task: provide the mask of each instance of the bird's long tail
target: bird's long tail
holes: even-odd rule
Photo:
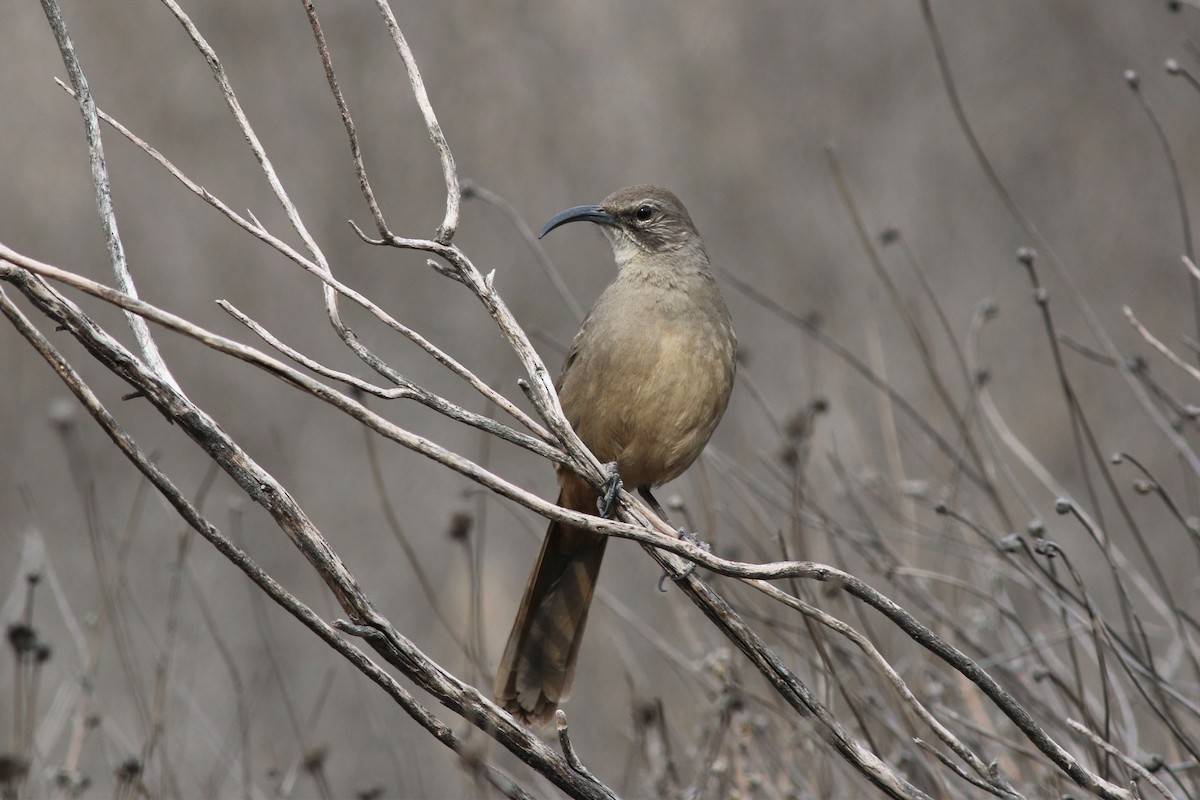
[[[499,704],[527,724],[542,725],[552,718],[557,707],[569,694],[587,618],[608,537],[556,522],[551,522],[527,584],[523,598],[496,675],[494,690]],[[558,505],[588,513],[595,513],[595,493],[582,482],[567,480],[560,492]]]

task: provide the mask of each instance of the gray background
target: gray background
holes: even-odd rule
[[[997,403],[1015,431],[1070,489],[1080,491],[1062,400],[1027,279],[1011,255],[1026,239],[984,179],[951,114],[917,2],[394,3],[463,177],[505,195],[535,228],[555,212],[636,182],[668,185],[686,202],[714,260],[800,315],[819,311],[825,329],[863,357],[880,341],[889,379],[919,406],[932,409],[932,393],[898,317],[871,271],[831,179],[822,148],[834,144],[872,233],[897,225],[921,260],[960,339],[980,301],[994,297],[1001,310],[980,343]],[[1171,342],[1193,330],[1177,209],[1163,152],[1121,71],[1136,69],[1172,140],[1192,205],[1196,205],[1200,95],[1161,69],[1167,56],[1198,68],[1183,46],[1200,27],[1194,8],[1171,14],[1162,1],[935,2],[964,105],[999,174],[1054,248],[1123,352],[1145,350],[1119,315],[1125,303]],[[255,128],[336,273],[516,399],[519,368],[476,300],[411,254],[361,245],[345,220],[371,227],[300,4],[214,1],[186,5],[221,57]],[[368,475],[361,430],[320,403],[165,331],[158,340],[188,393],[290,488],[386,615],[447,668],[479,680],[431,615],[385,522]],[[270,766],[286,771],[301,752],[265,651],[273,649],[302,720],[332,675],[330,694],[302,744],[330,746],[329,775],[339,794],[380,782],[393,794],[453,795],[471,791],[451,756],[286,616],[268,608],[269,640],[255,621],[249,583],[200,541],[189,563],[256,696],[251,734],[255,781],[274,794]],[[81,623],[102,604],[86,521],[92,515],[110,567],[140,479],[85,418],[65,445],[48,418],[65,388],[12,330],[0,325],[0,579],[17,589],[22,554],[39,536],[72,616]],[[317,283],[233,227],[110,129],[105,140],[125,245],[142,297],[203,326],[252,341],[213,301],[225,297],[306,353],[366,377],[324,322]],[[200,57],[166,9],[146,0],[66,3],[65,14],[98,102],[212,192],[294,241]],[[24,254],[112,283],[92,197],[78,110],[51,79],[66,74],[37,3],[8,3],[0,18],[0,241]],[[402,69],[371,3],[318,4],[379,198],[396,233],[432,237],[445,203],[439,166]],[[727,286],[750,380],[783,419],[820,394],[831,402],[813,450],[814,491],[826,507],[838,508],[831,453],[855,475],[888,474],[876,395],[837,360]],[[681,696],[675,674],[607,607],[595,611],[572,706],[578,745],[602,780],[625,776],[632,702]],[[186,794],[210,790],[223,775],[236,722],[227,681],[188,586],[166,744]],[[451,513],[481,509],[466,479],[382,442],[388,492],[450,618],[466,627],[467,557],[444,536]],[[457,243],[489,272],[554,369],[577,325],[516,233],[494,208],[466,201]],[[139,521],[125,592],[135,683],[149,691],[180,521],[153,495]],[[481,519],[487,658],[498,654],[543,523],[523,510],[489,501]],[[1072,356],[1068,364],[1104,449],[1137,452],[1173,481],[1178,463],[1112,370]],[[630,544],[613,545],[602,583],[689,656],[702,657],[699,617],[677,593],[658,594],[655,566]],[[122,421],[188,494],[207,470],[193,445],[143,403],[119,401],[126,387],[96,368],[62,335],[55,337]],[[83,763],[99,785],[145,733],[128,698],[129,684],[109,638],[100,670],[98,709],[106,723]],[[334,603],[266,515],[247,507],[241,537],[256,559],[321,612],[334,617]],[[781,445],[758,405],[739,388],[713,445],[752,473],[765,474]],[[586,308],[613,274],[610,256],[599,234],[577,225],[554,233],[545,246]],[[351,309],[347,317],[366,343],[413,380],[482,412],[483,402],[419,352]],[[36,607],[39,630],[57,649],[42,686],[43,707],[78,674],[80,657],[60,609],[45,592]],[[465,455],[481,455],[480,436],[422,409],[391,404],[388,417]],[[508,446],[492,444],[487,463],[517,484],[552,497],[552,470]],[[929,480],[932,497],[948,470],[910,425],[901,424],[909,478]],[[887,249],[884,262],[930,333],[937,323],[897,251]],[[1043,269],[1061,328],[1092,342],[1061,286]],[[220,478],[205,507],[223,529],[244,501]],[[87,300],[94,318],[130,341],[118,314]],[[708,519],[698,527],[727,549],[738,533]],[[699,502],[695,475],[664,491]],[[1192,591],[1193,566],[1180,560],[1169,577]],[[1154,369],[1188,401],[1194,389],[1159,365]],[[810,534],[813,558],[831,556],[820,531]],[[1051,518],[1052,496],[1034,489],[1039,514]],[[939,338],[938,357],[953,377],[949,348]],[[1065,527],[1054,532],[1068,547],[1079,532]],[[239,791],[230,776],[217,793]]]

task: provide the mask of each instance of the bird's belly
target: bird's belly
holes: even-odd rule
[[[623,481],[628,487],[655,486],[676,478],[696,459],[710,437],[724,411],[732,385],[732,348],[713,331],[679,330],[660,330],[651,342],[629,342],[602,363],[589,364],[589,401],[581,404],[571,392],[564,392],[564,405],[582,440],[602,462],[616,461]],[[572,415],[572,407],[588,410],[586,414]]]

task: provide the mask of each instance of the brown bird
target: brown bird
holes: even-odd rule
[[[654,186],[636,186],[615,192],[598,205],[573,207],[553,217],[540,233],[541,237],[564,223],[584,220],[600,225],[612,247],[619,273],[595,304],[572,343],[556,385],[565,414],[582,441],[603,463],[614,463],[622,483],[634,487],[657,508],[649,489],[676,478],[698,457],[724,413],[734,381],[736,339],[728,310],[715,282],[704,245],[685,207],[673,193]],[[552,521],[532,571],[495,679],[495,693],[502,706],[528,724],[545,724],[568,696],[607,537]],[[569,470],[558,469],[560,507],[596,514],[599,497],[593,488]],[[600,498],[601,514],[607,514],[618,485],[614,479],[607,503]]]

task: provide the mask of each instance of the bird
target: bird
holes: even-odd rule
[[[608,517],[620,484],[634,487],[664,517],[650,490],[679,476],[697,459],[724,415],[735,379],[736,336],[730,314],[715,279],[704,244],[684,205],[672,191],[640,184],[614,192],[597,205],[574,206],[552,217],[541,230],[539,239],[565,223],[584,221],[598,225],[610,243],[618,272],[582,322],[555,385],[566,417],[584,444],[614,472],[605,497],[568,468],[558,466],[559,507]],[[608,537],[552,520],[534,564],[495,677],[494,694],[502,707],[530,727],[546,724],[570,694],[589,610]]]

